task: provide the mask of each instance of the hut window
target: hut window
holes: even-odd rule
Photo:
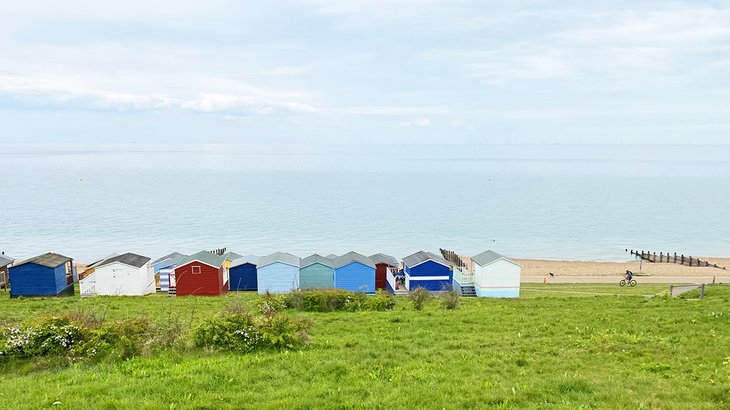
[[[199,266],[192,266],[192,274],[200,274],[201,272],[201,267]]]

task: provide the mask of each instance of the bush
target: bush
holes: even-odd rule
[[[42,319],[29,325],[21,326],[11,326],[0,330],[0,357],[26,357],[43,356],[63,353],[68,351],[77,344],[83,341],[86,336],[83,328],[66,318],[51,317]]]
[[[432,297],[432,293],[423,287],[419,287],[409,294],[409,298],[411,301],[415,310],[422,310],[425,305],[426,301]]]
[[[87,341],[78,345],[73,352],[76,357],[85,357],[101,359],[107,359],[112,361],[125,360],[142,354],[144,343],[147,338],[150,327],[149,321],[142,318],[131,318],[120,322],[110,323],[89,331],[89,337]]]
[[[369,309],[375,311],[384,311],[393,309],[395,307],[396,303],[395,299],[393,295],[383,290],[378,290],[375,295],[368,298],[369,305]]]
[[[283,310],[288,307],[288,295],[284,294],[274,294],[266,291],[263,295],[256,300],[256,304],[260,312],[265,315],[272,315]]]
[[[382,291],[378,291],[374,296],[369,296],[364,293],[358,292],[353,292],[340,289],[321,289],[317,290],[297,290],[288,295],[287,306],[300,311],[328,312],[335,311],[352,311],[371,310],[382,311],[392,309],[395,305],[395,300],[389,293]]]
[[[305,345],[309,340],[309,331],[312,323],[303,319],[295,319],[275,313],[271,313],[258,318],[247,313],[226,311],[206,321],[193,332],[194,346],[217,350],[227,350],[245,353],[261,348],[290,349]]]
[[[460,296],[456,291],[452,290],[447,290],[449,291],[444,292],[441,296],[442,307],[445,309],[450,310],[458,309],[460,305]]]
[[[263,338],[258,330],[253,316],[247,313],[235,313],[225,312],[214,317],[206,321],[193,332],[193,341],[196,346],[210,349],[221,350],[230,350],[242,352],[248,352],[260,346]]]

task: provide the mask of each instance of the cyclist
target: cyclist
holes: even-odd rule
[[[629,270],[626,270],[626,272],[625,277],[627,281],[631,281],[633,277],[633,272]]]

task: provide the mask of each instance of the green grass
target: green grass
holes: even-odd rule
[[[671,408],[716,409],[730,406],[730,287],[708,287],[703,302],[639,295],[666,292],[668,285],[640,285],[632,289],[593,285],[528,285],[520,300],[464,299],[460,310],[446,311],[433,299],[423,311],[414,311],[406,298],[399,298],[396,309],[389,312],[290,313],[314,320],[312,345],[302,351],[260,352],[244,356],[193,350],[182,352],[170,350],[112,365],[60,364],[58,358],[0,365],[0,408],[274,408]],[[79,311],[107,312],[107,321],[138,315],[161,321],[172,310],[193,326],[238,298],[249,303],[254,295],[213,298],[172,298],[161,296],[138,298],[77,298],[10,300],[1,295],[0,310],[5,321],[18,320],[59,312]],[[549,293],[536,290],[558,290],[583,293]],[[621,296],[592,296],[584,293],[607,293]]]

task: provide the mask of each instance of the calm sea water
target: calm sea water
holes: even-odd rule
[[[224,247],[242,254],[267,254],[281,249],[304,257],[313,252],[328,254],[356,250],[365,254],[384,252],[400,257],[420,249],[433,250],[443,247],[470,255],[490,248],[511,256],[600,260],[629,260],[625,247],[711,256],[730,256],[730,146],[442,145],[404,146],[207,145],[178,147],[133,145],[75,146],[5,146],[0,155],[2,186],[0,225],[0,249],[20,259],[51,250],[86,261],[111,253],[131,251],[154,257],[174,251],[187,252]]]

